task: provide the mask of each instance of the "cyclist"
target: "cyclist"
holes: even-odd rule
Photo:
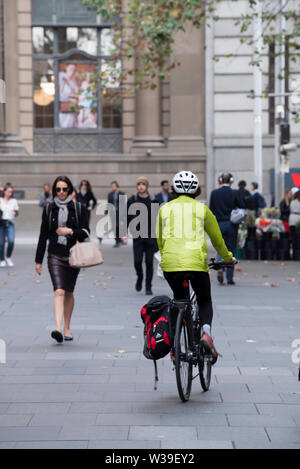
[[[200,342],[211,354],[216,362],[218,355],[211,334],[211,327],[213,316],[210,279],[208,271],[206,233],[208,234],[214,247],[226,263],[231,264],[235,259],[228,250],[223,239],[219,226],[215,217],[208,207],[195,199],[201,192],[197,176],[189,171],[181,171],[174,176],[172,190],[174,199],[161,207],[158,215],[156,228],[157,242],[162,258],[161,265],[164,275],[174,294],[174,298],[178,300],[185,298],[184,280],[189,279],[196,296],[199,309],[199,317],[201,328],[201,335]]]

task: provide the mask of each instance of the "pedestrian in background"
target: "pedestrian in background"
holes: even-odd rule
[[[295,232],[295,228],[298,222],[300,222],[300,189],[298,188],[292,188],[295,190],[291,190],[294,192],[292,202],[291,200],[290,207],[289,222],[290,230]]]
[[[289,222],[290,208],[290,204],[293,196],[292,193],[291,189],[286,189],[283,197],[279,204],[280,212],[280,218],[282,221],[284,225],[286,233],[290,231]]]
[[[97,201],[93,193],[91,185],[89,181],[84,179],[80,183],[79,190],[77,194],[77,201],[79,202],[87,209],[88,213],[88,222],[90,225],[90,220],[91,212],[96,206],[97,205]]]
[[[161,192],[157,194],[156,195],[155,197],[157,201],[158,201],[160,205],[168,202],[172,200],[172,197],[170,192],[169,191],[169,184],[168,180],[165,180],[161,181]]]
[[[18,216],[19,212],[19,208],[17,200],[13,196],[13,188],[11,184],[7,183],[3,190],[2,196],[0,199],[0,261],[0,267],[7,267],[5,266],[13,267],[14,264],[11,258],[13,252],[15,239],[15,230],[14,219]],[[7,238],[7,244],[6,257],[5,254],[5,242]]]
[[[108,207],[104,214],[110,216],[114,234],[115,236],[115,243],[114,248],[118,248],[122,244],[126,244],[126,240],[120,237],[120,196],[125,196],[124,192],[120,191],[118,181],[111,181],[111,187],[112,191],[108,193],[107,201]],[[126,208],[126,204],[123,211],[125,214]],[[114,210],[114,213],[111,212]],[[124,202],[125,204],[125,199]]]
[[[40,194],[39,205],[42,208],[46,207],[45,206],[53,201],[53,198],[50,191],[50,186],[47,184],[45,184],[43,188],[43,193]]]
[[[246,181],[242,180],[238,182],[238,188],[236,192],[238,202],[241,207],[245,207],[247,209],[252,210],[253,208],[253,201],[251,193],[246,189],[247,184]]]
[[[233,225],[230,219],[232,210],[236,208],[245,208],[244,206],[240,206],[240,202],[237,197],[237,191],[232,190],[231,186],[235,180],[230,172],[226,172],[218,177],[219,188],[212,191],[209,206],[210,209],[216,217],[223,237],[228,250],[234,254],[236,249],[237,235],[236,237]],[[226,268],[227,285],[234,285],[234,268]],[[224,283],[223,269],[220,269],[217,274],[218,281],[222,286]],[[222,260],[218,253],[217,256],[217,260],[221,262]]]
[[[262,194],[259,192],[258,187],[258,183],[256,182],[252,182],[251,185],[251,189],[253,204],[253,209],[255,212],[256,217],[258,217],[261,209],[265,208],[266,206],[266,202]]]
[[[69,178],[65,176],[60,176],[54,181],[52,193],[55,195],[53,202],[45,207],[43,212],[39,238],[35,257],[36,271],[40,276],[42,272],[42,265],[48,239],[48,267],[54,291],[54,311],[56,326],[56,330],[52,331],[51,337],[60,343],[73,340],[70,330],[70,325],[74,304],[74,297],[73,292],[80,269],[71,267],[69,263],[69,255],[71,247],[78,241],[83,242],[88,235],[86,231],[89,231],[87,209],[79,203],[72,201],[73,186]],[[65,321],[64,326],[64,336],[62,333],[62,327],[63,317]]]
[[[128,216],[127,219],[128,225],[142,212],[137,209],[134,214],[129,214],[130,208],[134,203],[142,204],[146,206],[147,219],[144,220],[147,225],[147,231],[141,235],[143,228],[139,222],[135,228],[137,233],[133,237],[134,265],[137,277],[137,280],[135,286],[137,292],[141,291],[143,280],[143,268],[142,264],[144,255],[145,255],[146,270],[145,289],[146,295],[152,295],[153,261],[154,254],[158,249],[155,234],[156,217],[151,217],[152,211],[152,205],[155,204],[158,212],[159,204],[154,195],[149,192],[149,183],[146,177],[141,177],[137,179],[136,184],[137,192],[129,198],[127,205]],[[154,226],[152,226],[152,218],[153,218]]]

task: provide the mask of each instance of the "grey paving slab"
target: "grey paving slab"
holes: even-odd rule
[[[233,449],[233,443],[230,441],[218,441],[214,440],[210,441],[206,440],[202,441],[203,440],[192,440],[181,442],[176,440],[176,441],[171,440],[167,441],[168,440],[163,440],[161,444],[161,449],[205,449],[209,450],[216,449],[226,450]],[[194,462],[197,462],[196,458]]]
[[[283,444],[283,443],[291,445],[299,445],[300,448],[300,430],[299,428],[287,427],[273,428],[275,427],[266,427],[266,430],[269,437],[272,443],[277,444]]]
[[[14,442],[0,442],[0,447],[1,451],[3,449],[5,450],[10,449],[14,449],[16,445],[16,443]]]
[[[69,411],[71,404],[69,403],[13,403],[8,406],[7,410],[7,414],[52,414],[50,415],[59,414],[65,414]]]
[[[42,446],[40,441],[31,441],[27,442],[17,442],[15,446],[15,449],[41,449],[41,446],[45,449],[69,449],[67,450],[76,449],[87,449],[89,445],[89,441],[42,441]]]
[[[83,414],[67,413],[61,414],[45,414],[39,413],[41,414],[34,415],[32,419],[28,425],[33,427],[44,426],[73,426],[75,427],[95,425],[96,421],[96,414],[87,414],[89,413]]]
[[[19,441],[30,441],[28,440],[41,441],[56,440],[62,427],[0,427],[0,441],[4,442]]]
[[[261,392],[257,393],[251,392],[222,392],[222,398],[223,402],[242,402],[265,403],[282,403],[282,400],[279,394],[268,392]]]
[[[153,414],[141,414],[130,412],[132,413],[114,413],[108,414],[102,413],[97,416],[96,425],[130,425],[128,426],[135,425],[143,425],[147,422],[147,425],[160,425],[161,420],[159,415]]]
[[[161,426],[148,426],[131,426],[129,433],[129,440],[163,440],[168,439],[169,441],[171,435],[173,440],[182,440],[180,441],[189,440],[193,440],[197,439],[197,431],[196,426],[184,426],[176,427],[159,425]]]
[[[124,414],[122,413],[128,414],[126,413],[132,412],[132,402],[125,402],[121,403],[117,402],[110,403],[106,402],[90,402],[88,403],[84,402],[82,403],[72,403],[69,412],[72,413],[92,413],[99,414],[97,413],[111,414],[115,413],[119,415]]]
[[[115,440],[110,441],[108,440],[103,441],[99,441],[91,440],[88,447],[90,449],[111,449],[113,450],[124,449],[128,450],[133,449],[144,449],[149,450],[153,449],[155,450],[161,448],[161,441],[147,441],[149,440],[141,441],[135,441],[123,440],[119,441]]]
[[[31,414],[24,415],[20,414],[16,415],[8,414],[0,414],[0,427],[18,427],[27,426],[30,422],[32,418]]]
[[[127,440],[128,438],[129,426],[94,426],[78,427],[64,426],[58,436],[58,440]]]
[[[260,426],[265,427],[296,427],[295,421],[291,416],[287,415],[276,415],[278,416],[270,415],[252,415],[246,414],[248,415],[227,415],[228,421],[230,426],[236,427],[253,427],[251,426],[258,427]]]
[[[201,427],[197,426],[198,440],[213,440],[232,441],[234,444],[235,440],[242,442],[247,442],[251,441],[255,447],[256,444],[264,444],[269,442],[267,434],[263,427],[240,427],[236,428],[232,427]]]
[[[160,421],[162,426],[166,425],[167,426],[171,425],[178,426],[190,425],[213,426],[228,426],[228,423],[225,414],[213,414],[213,415],[205,413],[199,413],[193,412],[195,413],[186,413],[180,416],[179,414],[173,415],[170,414],[166,415],[162,415]]]

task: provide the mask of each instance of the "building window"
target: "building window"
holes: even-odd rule
[[[102,26],[99,17],[85,9],[85,14],[76,16],[74,9],[76,4],[83,13],[81,0],[52,0],[52,17],[40,7],[47,0],[33,0],[33,16],[32,39],[33,51],[35,148],[35,152],[72,152],[76,151],[97,152],[122,151],[122,102],[115,84],[110,85],[109,80],[113,30],[107,25]],[[101,84],[101,73],[105,72],[105,85]],[[71,24],[61,24],[67,21]]]

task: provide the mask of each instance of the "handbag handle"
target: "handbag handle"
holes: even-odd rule
[[[89,231],[83,228],[81,229],[84,231],[85,231],[91,241],[90,233],[88,232]]]

